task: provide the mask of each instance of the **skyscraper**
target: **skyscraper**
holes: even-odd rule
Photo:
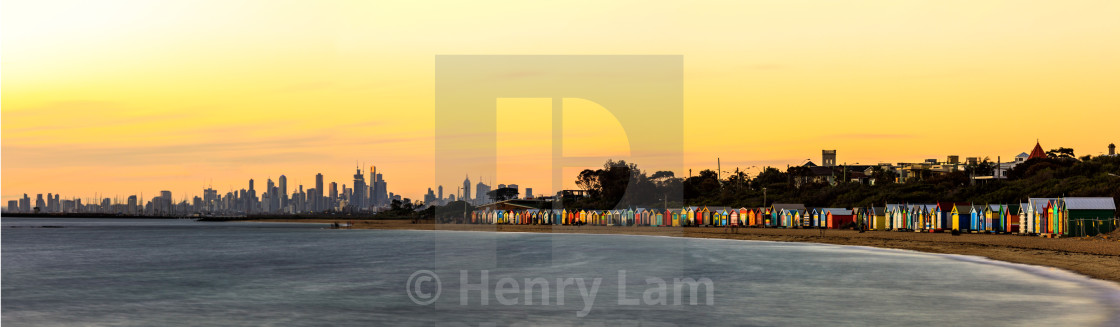
[[[376,173],[376,167],[374,167],[374,175],[371,175],[372,192],[371,195],[371,205],[379,207],[388,206],[389,202],[387,188],[387,183],[385,182],[381,173]]]
[[[132,195],[128,197],[127,212],[130,214],[137,214],[137,205],[138,199],[136,195]]]
[[[285,175],[280,175],[278,181],[279,185],[280,207],[282,210],[286,210],[288,206],[289,202],[289,195],[287,185],[287,180]]]
[[[350,203],[359,210],[363,209],[367,207],[365,202],[367,185],[361,171],[359,167],[354,175],[353,188]]]
[[[480,180],[476,185],[475,199],[477,204],[482,204],[489,203],[490,201],[488,193],[490,192],[490,186],[486,185]]]
[[[25,193],[24,193],[22,198],[19,201],[19,211],[24,213],[28,213],[32,211],[31,204],[31,200],[29,196]]]
[[[164,215],[169,215],[173,213],[172,206],[173,200],[171,191],[167,190],[160,191],[160,196],[158,200],[157,208],[159,208],[159,214]]]
[[[254,208],[256,205],[256,193],[254,187],[254,180],[250,178],[249,183],[249,189],[245,196],[245,209],[244,209],[247,214],[252,213]]]
[[[320,211],[325,209],[325,201],[323,195],[324,185],[323,176],[321,173],[317,173],[315,179],[315,186],[316,192],[314,202],[316,203],[315,208]]]
[[[338,192],[337,183],[332,181],[329,185],[329,192],[328,207],[334,207],[337,205],[338,197]]]
[[[443,186],[441,185],[439,186],[438,187],[438,198],[436,202],[437,204],[443,202],[444,198]]]
[[[278,189],[273,181],[269,178],[267,182],[266,194],[269,199],[263,202],[269,207],[265,212],[277,212],[280,203],[279,198],[277,195]]]
[[[471,199],[471,184],[469,179],[469,175],[465,176],[465,180],[464,180],[462,188],[463,192],[460,198],[460,200],[469,202]]]

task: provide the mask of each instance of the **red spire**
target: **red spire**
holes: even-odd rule
[[[1040,145],[1036,139],[1036,145],[1029,155],[1028,160],[1038,158],[1046,158],[1047,156]]]

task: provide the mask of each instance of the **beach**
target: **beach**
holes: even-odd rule
[[[804,242],[900,249],[934,253],[980,256],[995,260],[1065,269],[1094,278],[1120,283],[1120,231],[1092,238],[1068,238],[1050,239],[1033,236],[977,234],[923,233],[883,231],[824,230],[814,229],[740,228],[735,231],[719,227],[672,227],[520,225],[436,224],[429,222],[414,223],[409,220],[352,220],[355,229],[416,230],[481,231],[506,232],[618,234],[792,242]],[[336,219],[261,219],[252,221],[267,222],[336,223],[345,224],[352,221]]]

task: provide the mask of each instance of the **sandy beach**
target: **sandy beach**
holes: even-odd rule
[[[359,229],[482,231],[507,232],[619,234],[669,236],[793,242],[809,242],[912,250],[924,252],[980,256],[1002,261],[1059,268],[1077,272],[1091,277],[1120,283],[1120,230],[1107,235],[1090,238],[1069,238],[1049,239],[1031,236],[1008,235],[968,234],[956,236],[946,233],[929,233],[870,231],[862,233],[850,230],[825,230],[809,229],[742,228],[734,232],[724,228],[710,227],[671,228],[663,227],[496,225],[412,223],[406,220],[355,220],[352,228]],[[322,219],[264,219],[250,221],[273,222],[326,223],[347,223],[347,220]]]

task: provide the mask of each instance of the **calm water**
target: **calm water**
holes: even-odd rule
[[[329,230],[318,224],[206,223],[183,220],[27,219],[2,219],[2,322],[5,326],[48,325],[382,325],[389,324],[471,326],[492,322],[499,326],[521,323],[575,325],[884,325],[931,324],[960,326],[1043,325],[1117,325],[1118,292],[1115,286],[1058,270],[993,262],[975,258],[824,245],[630,236],[417,231]],[[407,290],[422,300],[436,292],[432,280],[407,285],[417,270],[429,270],[440,280],[439,297],[427,306],[414,303]],[[688,284],[674,292],[674,277],[699,280],[695,298]],[[485,305],[482,291],[467,290],[464,305],[462,275],[471,286],[487,290]],[[712,280],[712,303],[707,306],[703,277]],[[480,286],[484,270],[488,277],[487,286]],[[635,306],[619,299],[638,301]],[[33,228],[49,225],[65,228]]]

